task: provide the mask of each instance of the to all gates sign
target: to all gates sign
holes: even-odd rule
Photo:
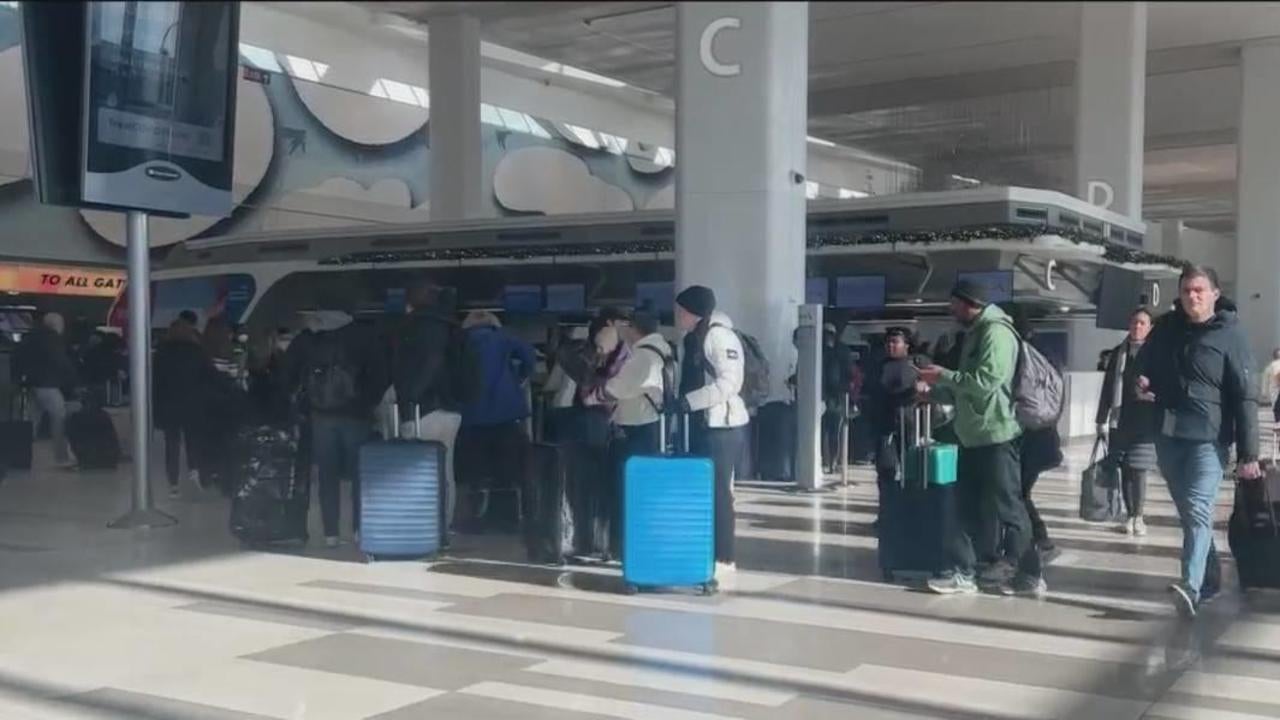
[[[47,267],[20,265],[0,265],[0,291],[37,294],[115,297],[125,286],[125,273],[119,271],[95,269]]]

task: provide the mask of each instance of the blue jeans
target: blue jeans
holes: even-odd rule
[[[318,468],[319,496],[324,533],[326,537],[338,537],[341,502],[341,481],[345,478],[351,481],[352,524],[354,531],[359,532],[360,522],[360,488],[358,470],[358,455],[360,446],[369,440],[371,432],[370,423],[364,420],[316,413],[311,420],[314,459]]]
[[[1215,592],[1218,588],[1220,571],[1213,536],[1214,516],[1216,500],[1223,478],[1227,454],[1225,448],[1216,443],[1172,438],[1160,435],[1156,442],[1159,466],[1177,510],[1183,532],[1181,559],[1182,580],[1194,599],[1199,601],[1202,585]]]

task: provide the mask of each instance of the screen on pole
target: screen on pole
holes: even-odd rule
[[[994,270],[990,271],[962,271],[957,273],[957,281],[968,280],[976,283],[986,288],[989,302],[995,304],[1012,301],[1013,297],[1013,291],[1014,279],[1012,270]]]
[[[546,295],[545,310],[552,312],[581,312],[585,310],[585,286],[581,284],[548,284],[546,288]]]
[[[1131,313],[1142,303],[1145,283],[1141,273],[1107,265],[1103,270],[1102,277],[1098,293],[1096,327],[1104,329],[1124,330],[1128,328]]]
[[[542,287],[538,285],[508,285],[503,288],[502,299],[502,305],[505,312],[520,314],[531,314],[540,312],[543,308]]]
[[[825,277],[811,277],[806,279],[805,304],[827,306],[829,305],[830,297],[830,286],[829,279]]]
[[[94,204],[166,213],[226,216],[231,210],[232,169],[238,58],[239,3],[233,2],[94,2],[87,4],[85,95],[82,142],[84,201]]]
[[[651,282],[637,282],[636,287],[635,308],[641,308],[647,305],[655,312],[662,313],[669,313],[674,311],[674,283],[670,281],[655,281]]]
[[[846,309],[862,311],[870,311],[883,309],[886,301],[886,278],[882,275],[867,275],[865,276],[847,276],[837,277],[835,282],[836,288],[835,307]]]

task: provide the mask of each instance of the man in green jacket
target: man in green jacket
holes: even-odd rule
[[[950,393],[956,405],[955,432],[961,444],[956,488],[960,530],[946,541],[947,571],[928,583],[931,590],[940,594],[976,593],[974,574],[979,558],[975,554],[975,544],[986,554],[993,548],[1002,556],[982,578],[998,586],[1000,594],[1042,596],[1046,590],[1039,556],[1032,541],[1031,523],[1021,496],[1020,463],[1021,428],[1016,419],[1013,404],[1013,386],[1020,340],[1007,313],[989,302],[988,289],[977,283],[961,279],[952,291],[950,311],[966,330],[957,371],[931,366],[919,370],[920,381]]]

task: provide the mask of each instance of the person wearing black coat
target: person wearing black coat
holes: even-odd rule
[[[185,446],[191,479],[197,484],[201,483],[200,468],[206,463],[202,451],[202,431],[205,421],[203,396],[204,382],[214,372],[211,360],[201,344],[199,335],[195,328],[183,319],[178,319],[171,324],[163,341],[157,346],[153,358],[153,409],[155,426],[164,432],[165,446],[165,463],[171,498],[179,495],[180,453]]]
[[[1159,318],[1136,358],[1138,389],[1153,395],[1159,426],[1156,445],[1158,463],[1177,508],[1183,532],[1181,579],[1169,587],[1175,608],[1185,617],[1195,617],[1201,603],[1220,589],[1220,572],[1213,537],[1215,507],[1232,443],[1237,447],[1237,475],[1243,483],[1260,478],[1257,400],[1251,349],[1240,324],[1235,304],[1222,296],[1214,270],[1188,265],[1179,279],[1179,299],[1173,310]]]
[[[39,326],[24,337],[17,351],[16,370],[23,387],[30,389],[35,403],[34,426],[39,427],[44,415],[48,416],[51,437],[53,442],[55,460],[60,467],[68,467],[71,463],[69,447],[65,436],[66,396],[77,384],[76,371],[64,338],[64,320],[58,313],[47,313]]]
[[[896,482],[900,455],[904,438],[900,437],[900,415],[903,410],[912,406],[916,397],[917,372],[909,357],[910,347],[910,334],[905,328],[891,328],[884,334],[885,356],[878,375],[868,384],[868,417],[875,439],[875,464],[881,501],[877,523],[883,522],[885,499],[898,488]]]
[[[1155,445],[1158,425],[1157,410],[1152,395],[1138,391],[1135,358],[1145,343],[1153,325],[1153,317],[1148,309],[1140,308],[1131,313],[1128,337],[1109,354],[1096,419],[1098,435],[1108,441],[1108,453],[1119,460],[1121,471],[1121,489],[1127,516],[1119,529],[1127,535],[1144,536],[1147,532],[1143,512],[1148,478],[1157,468]]]

